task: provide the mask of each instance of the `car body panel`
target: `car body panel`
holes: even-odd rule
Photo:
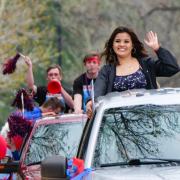
[[[88,178],[94,180],[107,180],[111,179],[116,180],[176,180],[180,179],[180,164],[178,165],[167,164],[165,165],[157,165],[159,166],[153,165],[134,166],[112,167],[108,167],[95,170],[97,171],[92,171]]]
[[[137,89],[129,91],[121,92],[116,92],[110,93],[103,97],[99,97],[99,100],[96,106],[97,109],[101,108],[106,109],[116,107],[130,106],[134,105],[147,104],[156,104],[160,105],[167,104],[179,104],[180,92],[180,88],[173,88],[175,89],[169,88],[165,89],[149,90],[147,90]]]
[[[40,172],[41,168],[40,165],[33,165],[31,166],[27,166],[23,171],[22,169],[22,173],[23,177],[24,177],[29,180],[31,179],[34,180],[41,180],[41,176]]]

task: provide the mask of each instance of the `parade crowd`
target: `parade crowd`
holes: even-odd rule
[[[23,58],[25,63],[27,66],[26,81],[27,87],[19,89],[12,103],[14,110],[9,116],[1,131],[1,140],[7,143],[6,152],[1,153],[0,158],[10,157],[16,160],[20,159],[20,154],[21,146],[25,138],[30,132],[35,122],[40,118],[47,116],[53,116],[68,113],[87,113],[88,117],[91,118],[93,111],[93,103],[96,102],[98,97],[106,95],[108,93],[116,91],[120,92],[128,90],[141,88],[148,89],[157,89],[159,85],[156,79],[158,77],[169,77],[174,75],[179,72],[179,66],[176,59],[169,50],[160,45],[157,34],[151,31],[148,32],[143,42],[141,42],[133,30],[126,27],[120,26],[114,30],[105,44],[103,52],[99,53],[99,52],[90,51],[90,53],[86,54],[82,61],[85,71],[77,76],[73,83],[73,92],[70,92],[69,89],[64,88],[61,82],[63,77],[63,73],[61,67],[58,65],[53,65],[47,68],[46,73],[47,86],[39,86],[35,85],[33,73],[33,66],[31,58],[27,55],[18,54],[18,58]],[[144,44],[156,54],[156,58],[149,56],[145,48]],[[4,74],[8,74],[10,68],[7,61],[4,66]],[[92,90],[94,95],[92,98]]]

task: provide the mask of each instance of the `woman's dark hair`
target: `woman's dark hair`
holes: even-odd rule
[[[118,27],[114,30],[109,39],[106,43],[105,46],[105,50],[102,52],[101,57],[105,56],[105,60],[107,64],[112,64],[117,65],[118,63],[117,57],[113,49],[113,43],[115,38],[118,33],[126,33],[130,35],[132,42],[133,45],[132,56],[138,59],[139,58],[143,57],[147,57],[148,56],[143,44],[138,38],[134,31],[126,27],[121,26],[119,27]]]

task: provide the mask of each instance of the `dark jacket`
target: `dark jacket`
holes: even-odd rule
[[[149,57],[138,59],[139,62],[146,79],[147,83],[147,85],[146,89],[157,89],[156,77],[169,77],[179,72],[179,67],[175,58],[169,51],[161,47],[160,47],[158,51],[156,52],[157,54],[158,60],[155,61],[153,58]],[[101,69],[96,80],[94,89],[95,99],[100,96],[106,95],[108,93],[113,91],[113,85],[116,74],[116,66],[111,64],[107,64],[109,65],[104,65]]]

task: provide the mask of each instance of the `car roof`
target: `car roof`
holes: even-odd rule
[[[130,106],[137,105],[150,104],[161,105],[176,104],[180,104],[180,88],[162,88],[158,89],[148,90],[143,89],[139,89],[129,90],[122,92],[114,92],[110,93],[105,96],[99,97],[97,102],[96,104],[96,108],[100,107],[104,109],[106,109],[116,107]]]
[[[53,116],[49,116],[38,119],[35,123],[34,126],[38,126],[44,124],[52,124],[61,122],[64,123],[79,122],[86,121],[87,119],[87,115],[85,114],[62,114],[64,115]]]

